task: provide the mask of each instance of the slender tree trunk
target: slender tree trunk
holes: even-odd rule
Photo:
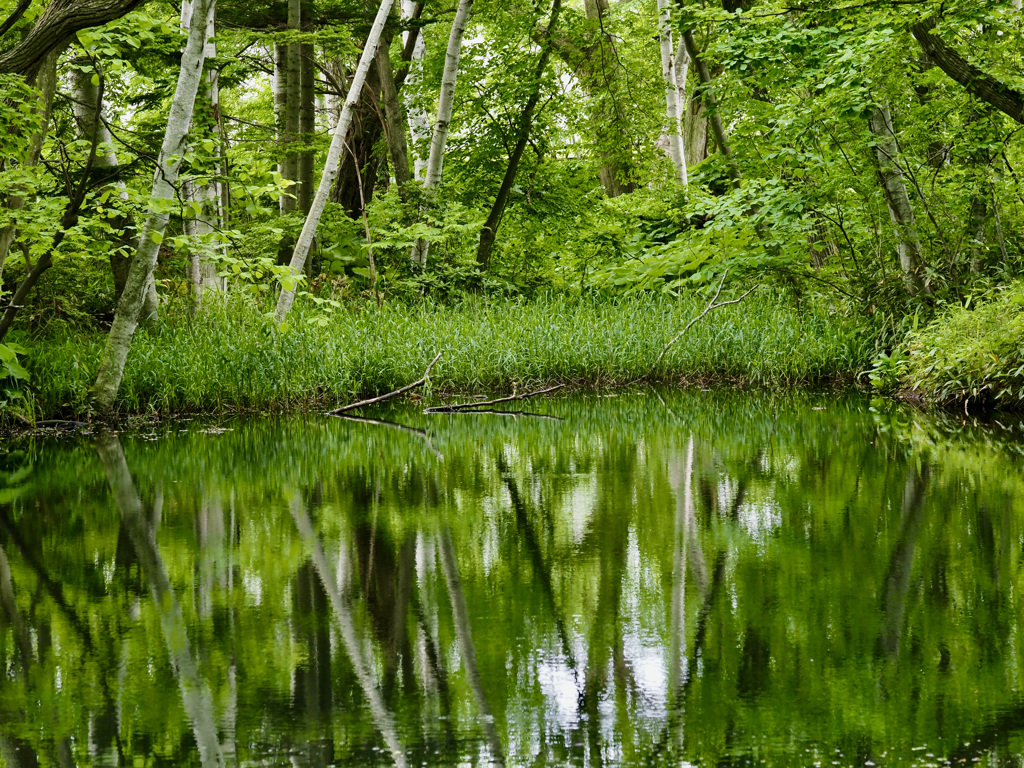
[[[312,43],[302,43],[300,47],[299,125],[299,136],[300,148],[297,158],[297,197],[298,209],[305,214],[310,210],[314,191],[314,144],[316,136],[315,73],[315,50]],[[308,3],[303,3],[304,21],[308,10]]]
[[[150,281],[176,193],[175,188],[195,101],[202,75],[205,56],[206,24],[193,24],[181,61],[180,72],[154,177],[149,212],[139,239],[139,247],[133,259],[125,289],[117,308],[93,392],[97,407],[102,411],[111,411],[121,382],[127,356],[138,322],[147,286]],[[205,19],[216,0],[194,0],[193,9],[197,17]]]
[[[453,109],[455,91],[460,61],[462,41],[474,0],[460,0],[450,32],[446,53],[445,66],[442,76],[437,119],[435,123],[425,174],[424,187],[435,188],[441,183],[445,147]],[[429,244],[426,240],[420,240],[413,247],[412,260],[424,265],[427,259]]]
[[[286,142],[286,116],[288,97],[287,45],[282,43],[274,43],[273,47],[274,61],[274,70],[272,86],[274,101],[274,113],[276,133],[276,137],[278,144],[278,171],[282,178],[286,178],[287,167],[285,150]],[[284,214],[285,199],[283,195],[279,202],[281,213]]]
[[[321,217],[336,176],[345,140],[355,107],[363,88],[370,65],[375,55],[379,40],[394,0],[382,0],[381,4],[365,44],[329,149],[320,183],[296,245],[289,265],[293,279],[302,272]],[[278,323],[283,322],[294,300],[295,284],[283,285],[275,313]]]
[[[409,66],[407,80],[409,87],[402,95],[407,110],[413,153],[415,178],[423,179],[427,164],[427,156],[424,150],[431,137],[430,118],[426,111],[420,106],[415,97],[422,80],[423,61],[425,54],[425,43],[422,35],[417,32],[406,32],[402,38],[407,45],[411,34],[416,35]],[[416,17],[418,4],[412,0],[402,0],[401,14],[404,21]]]
[[[298,162],[300,123],[301,59],[301,45],[297,42],[287,42],[285,46],[284,57],[285,79],[285,92],[281,166],[283,179],[298,183]],[[288,0],[288,28],[290,32],[299,32],[301,28],[301,0]],[[281,199],[281,213],[286,214],[297,209],[298,188],[292,185]]]
[[[875,156],[885,199],[896,234],[900,267],[908,293],[913,296],[928,291],[924,276],[924,260],[915,218],[898,159],[898,152],[889,109],[883,106],[875,108],[869,122],[871,132],[876,136]]]
[[[185,234],[192,237],[192,252],[190,258],[190,278],[192,283],[196,309],[201,305],[203,292],[207,290],[226,291],[226,279],[218,275],[216,259],[211,258],[206,250],[214,247],[210,237],[222,223],[222,199],[221,182],[215,179],[208,180],[205,184],[198,184],[191,179],[185,179],[181,186],[183,201],[197,203],[200,212],[185,217],[183,222]],[[210,120],[204,119],[198,126],[193,116],[193,134],[203,133],[212,137],[216,144],[220,144],[219,95],[219,73],[216,68],[210,68],[205,77],[210,101],[211,111]],[[193,1],[185,0],[182,9],[182,27],[189,31],[194,23],[206,23],[206,42],[204,56],[207,61],[215,59],[217,54],[214,40],[216,23],[215,11],[213,6],[205,19],[194,17]],[[210,171],[216,173],[219,169],[211,166]]]
[[[517,172],[519,163],[525,150],[532,126],[533,115],[540,98],[543,77],[552,49],[551,38],[561,10],[561,0],[553,0],[548,23],[541,45],[542,49],[534,74],[533,90],[528,99],[521,116],[518,131],[517,141],[510,156],[506,172],[489,215],[481,232],[477,253],[477,262],[483,269],[488,266],[495,239]]]
[[[667,132],[669,147],[669,154],[675,167],[679,181],[684,186],[688,185],[686,157],[680,123],[680,107],[678,102],[679,88],[675,61],[673,55],[671,8],[671,0],[658,0],[660,29],[660,50],[665,91],[666,107]]]
[[[731,156],[731,150],[726,132],[722,122],[715,96],[708,88],[713,80],[705,63],[701,57],[691,31],[683,30],[682,36],[688,54],[697,70],[701,85],[703,89],[701,98],[706,106],[710,123],[717,148],[726,158],[735,185],[739,185],[740,173]]]

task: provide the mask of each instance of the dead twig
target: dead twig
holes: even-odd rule
[[[565,421],[560,417],[523,411],[508,411],[484,409],[480,410],[474,409],[466,409],[464,410],[453,411],[453,413],[470,415],[473,414],[480,414],[512,417],[514,419],[521,417],[533,418],[556,421]]]
[[[690,330],[690,328],[710,312],[721,307],[741,302],[747,296],[759,287],[759,283],[755,285],[738,298],[732,300],[716,303],[724,285],[729,270],[727,269],[723,275],[722,279],[714,296],[706,308],[698,315],[689,321],[685,327],[678,333],[665,345],[652,366],[649,371],[648,376],[652,374],[658,366],[671,346]]]
[[[422,386],[426,381],[432,368],[441,356],[443,352],[439,352],[427,367],[422,377],[418,380],[412,383],[388,393],[377,397],[359,401],[341,407],[328,412],[327,415],[336,416],[349,411],[362,407],[379,403],[393,398],[418,387]]]
[[[564,383],[555,386],[540,390],[536,390],[525,394],[508,396],[487,401],[456,404],[426,408],[423,412],[428,414],[435,413],[452,413],[481,408],[507,402],[523,400],[536,396],[550,393],[565,387]]]

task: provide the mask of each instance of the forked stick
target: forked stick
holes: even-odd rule
[[[684,335],[688,332],[690,328],[710,312],[714,310],[727,305],[739,303],[757,288],[761,284],[756,284],[737,299],[716,303],[724,285],[729,269],[726,269],[720,282],[716,293],[704,311],[689,321],[685,327],[665,345],[650,369],[648,375],[652,374],[661,362],[670,347]]]
[[[444,352],[439,352],[427,367],[422,377],[418,380],[412,383],[388,393],[377,397],[359,401],[349,404],[328,412],[328,415],[339,415],[348,411],[386,401],[411,390],[421,386],[425,383],[429,375],[431,369]]]

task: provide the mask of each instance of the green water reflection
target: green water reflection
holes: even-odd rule
[[[537,401],[530,409],[556,418],[426,414],[398,407],[372,414],[404,426],[316,418],[244,421],[217,428],[182,422],[129,438],[103,435],[19,443],[0,449],[0,760],[5,766],[652,765],[1018,765],[1024,746],[1024,644],[1020,635],[1024,530],[1020,441],[1014,429],[978,429],[901,410],[873,411],[861,397],[647,393]]]

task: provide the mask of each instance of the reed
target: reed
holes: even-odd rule
[[[130,353],[117,405],[122,413],[216,412],[243,409],[290,409],[342,402],[396,388],[418,378],[438,351],[444,353],[431,373],[427,393],[505,391],[556,383],[602,387],[640,381],[785,387],[852,379],[870,357],[871,343],[826,303],[795,305],[766,291],[707,315],[670,348],[656,368],[651,369],[667,342],[705,306],[706,300],[645,295],[613,299],[551,295],[527,301],[469,298],[452,305],[413,303],[356,304],[325,314],[312,304],[297,304],[289,330],[278,330],[267,309],[246,296],[234,295],[209,304],[196,317],[171,309],[155,333],[139,332]],[[96,333],[83,333],[61,339],[19,340],[29,348],[30,388],[38,418],[84,414],[104,338]]]

